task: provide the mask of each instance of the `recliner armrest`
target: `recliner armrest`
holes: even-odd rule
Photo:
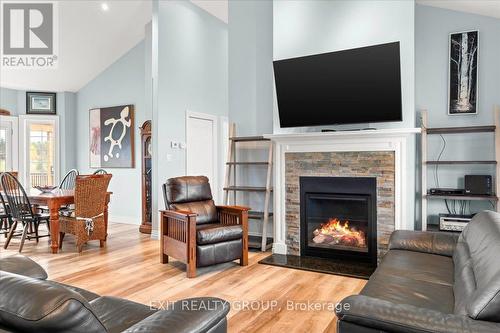
[[[442,232],[428,232],[404,230],[397,230],[392,233],[389,242],[389,248],[390,250],[394,249],[412,251],[448,256],[452,257],[458,238],[458,234]]]
[[[166,310],[161,310],[130,327],[122,333],[135,333],[139,332],[156,333],[170,332],[183,333],[212,332],[213,329],[217,327],[216,332],[226,332],[227,327],[226,316],[228,314],[230,307],[228,302],[218,298],[203,297],[180,300],[174,303]]]
[[[491,333],[500,331],[500,323],[496,323],[476,320],[470,318],[462,315],[447,314],[429,309],[414,306],[405,304],[395,304],[391,302],[363,295],[352,295],[341,301],[342,305],[337,313],[338,320],[349,322],[361,326],[389,332],[406,333],[451,332],[459,332],[468,333],[472,332]]]

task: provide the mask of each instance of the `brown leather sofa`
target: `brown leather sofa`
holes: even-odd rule
[[[161,258],[161,263],[168,263],[168,257],[171,256],[187,264],[187,277],[196,277],[196,267],[208,266],[240,259],[240,265],[244,266],[248,265],[248,212],[249,208],[237,206],[216,206],[214,203],[208,178],[203,176],[187,176],[168,179],[163,187],[166,210],[162,211],[160,230]]]
[[[338,333],[413,332],[468,332],[487,333],[500,332],[500,214],[488,211],[476,215],[460,235],[447,233],[408,231],[396,231],[391,235],[388,252],[383,258],[379,266],[359,295],[349,296],[343,300],[338,314]]]
[[[196,298],[181,300],[172,304],[166,309],[155,309],[145,305],[114,297],[101,296],[86,290],[52,281],[46,280],[47,275],[43,268],[27,257],[18,255],[0,259],[0,333],[9,332],[65,333],[72,332],[92,333],[103,332],[113,333],[118,332],[130,333],[141,332],[155,333],[166,332],[203,332],[218,333],[227,332],[226,316],[229,311],[228,303],[218,298]]]

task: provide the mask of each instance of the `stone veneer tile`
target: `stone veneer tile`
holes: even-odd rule
[[[285,186],[286,192],[285,196],[286,208],[286,241],[288,254],[300,255],[300,208],[299,199],[300,195],[299,178],[303,176],[376,177],[377,181],[377,245],[379,259],[386,252],[390,234],[394,231],[395,219],[394,203],[395,199],[394,187],[395,183],[395,169],[394,152],[388,151],[368,151],[364,152],[327,152],[285,153]]]

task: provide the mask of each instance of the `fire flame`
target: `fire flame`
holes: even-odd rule
[[[349,226],[349,221],[342,222],[337,218],[330,218],[327,223],[321,224],[321,226],[313,232],[314,236],[313,240],[315,243],[319,243],[360,247],[365,247],[365,237],[364,232],[356,229]]]

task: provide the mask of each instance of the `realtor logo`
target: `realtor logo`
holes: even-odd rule
[[[55,16],[57,4],[53,2],[40,2],[32,3],[16,1],[2,2],[2,62],[1,60],[2,67],[17,68],[54,68],[57,62],[57,40],[56,35],[57,21]]]

